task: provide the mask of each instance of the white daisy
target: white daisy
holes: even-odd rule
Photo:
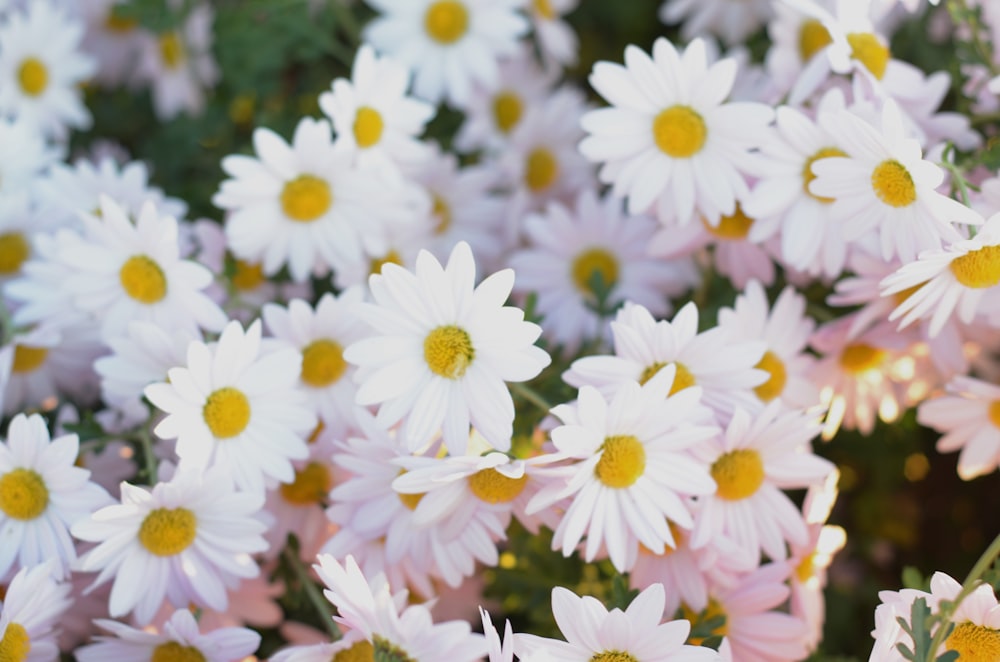
[[[562,480],[554,480],[529,503],[530,513],[569,497],[573,499],[555,533],[551,544],[569,557],[586,533],[585,559],[593,560],[603,542],[616,569],[623,573],[628,571],[626,560],[640,544],[655,553],[663,553],[665,547],[676,545],[668,521],[689,530],[695,525],[686,504],[689,497],[708,495],[716,489],[705,464],[688,455],[692,449],[718,433],[716,426],[700,424],[712,417],[699,403],[701,392],[696,386],[671,394],[676,370],[668,366],[641,387],[635,382],[620,384],[613,397],[606,400],[594,387],[582,386],[576,406],[559,405],[551,412],[565,424],[552,430],[552,441],[560,455],[574,462],[568,466],[552,469]]]
[[[396,219],[384,225],[380,248],[375,251],[365,251],[337,266],[333,278],[336,287],[342,289],[358,287],[365,289],[371,275],[380,274],[384,265],[390,263],[409,269],[414,267],[418,253],[430,243],[436,229],[437,219],[432,215],[430,205],[421,205],[420,212],[414,211],[413,216],[404,220]],[[411,191],[420,195],[426,202],[430,201],[423,190],[412,186]]]
[[[24,190],[0,195],[0,286],[22,274],[22,267],[35,253],[32,246],[35,235],[56,229],[55,216],[50,209],[43,208],[33,202]]]
[[[682,23],[681,35],[686,40],[711,34],[720,36],[727,45],[740,44],[770,20],[773,15],[772,3],[768,0],[721,0],[713,2],[701,2],[697,0],[667,0],[660,6],[659,17],[666,24]]]
[[[515,54],[518,38],[528,31],[528,22],[517,11],[527,0],[368,0],[368,4],[381,14],[365,28],[364,38],[377,49],[395,57],[414,72],[414,90],[417,95],[435,103],[443,99],[459,108],[469,99],[471,85],[476,81],[489,86],[498,78],[497,59],[502,56]]]
[[[119,15],[116,9],[125,4],[124,0],[93,0],[79,4],[79,10],[87,24],[87,31],[82,43],[82,49],[96,58],[99,66],[94,77],[96,81],[106,87],[113,89],[126,83],[134,83],[137,58],[141,44],[141,30],[136,20]]]
[[[159,633],[145,629],[137,629],[115,621],[99,619],[94,624],[114,636],[100,635],[95,637],[95,642],[75,650],[75,656],[79,662],[104,662],[109,660],[142,659],[158,660],[163,659],[196,660],[207,662],[228,662],[245,658],[256,651],[261,638],[257,632],[244,628],[225,628],[202,633],[195,618],[187,607],[175,611]]]
[[[168,415],[154,430],[158,437],[177,440],[177,451],[181,468],[219,466],[229,472],[240,489],[263,494],[267,477],[290,483],[295,478],[291,460],[305,459],[308,455],[305,437],[316,427],[317,419],[297,384],[302,363],[301,352],[283,343],[269,353],[261,354],[261,322],[256,320],[245,332],[239,322],[233,321],[225,327],[216,345],[211,346],[193,340],[187,348],[187,365],[168,370],[167,383],[153,383],[143,390],[147,398]]]
[[[579,0],[531,0],[527,6],[528,14],[532,21],[532,27],[539,46],[540,55],[547,68],[557,70],[551,63],[564,67],[572,67],[577,63],[579,52],[579,40],[574,30],[563,17],[575,10],[579,4]]]
[[[84,29],[82,22],[72,19],[56,4],[47,0],[39,0],[29,4],[25,12],[15,11],[0,19],[0,43],[4,44],[0,58],[0,114],[17,117],[38,127],[45,135],[60,139],[65,138],[70,128],[89,129],[92,119],[83,102],[79,87],[96,69],[96,61],[78,50]]]
[[[489,662],[513,662],[514,650],[514,638],[509,619],[506,621],[503,641],[501,642],[499,634],[496,629],[491,620],[488,612],[480,606],[479,608],[485,636],[489,647],[488,654],[488,658]]]
[[[970,377],[958,376],[948,384],[947,393],[921,403],[917,411],[917,421],[944,434],[937,442],[937,451],[942,452],[961,451],[958,462],[958,474],[964,481],[991,473],[1000,466],[1000,388],[994,384]]]
[[[353,66],[351,80],[337,78],[332,82],[332,92],[325,92],[319,96],[320,109],[330,118],[337,136],[334,148],[353,154],[359,167],[385,169],[396,174],[400,168],[414,169],[428,157],[427,147],[417,139],[435,113],[435,107],[407,95],[410,74],[404,66],[389,57],[378,58],[370,45],[363,44],[357,53]]]
[[[56,583],[51,576],[53,568],[47,563],[30,568],[22,568],[12,579],[0,604],[0,659],[22,662],[48,662],[58,659],[59,655],[56,639],[56,632],[60,619],[73,603],[69,596],[71,586],[67,583]]]
[[[671,312],[668,296],[678,296],[696,279],[692,266],[684,261],[670,261],[648,257],[647,249],[659,224],[647,217],[626,216],[619,199],[607,195],[602,201],[588,188],[577,197],[573,210],[555,201],[549,204],[545,214],[529,216],[524,223],[528,246],[509,257],[509,264],[519,276],[514,292],[522,295],[533,293],[537,295],[537,311],[543,317],[542,328],[556,342],[573,350],[584,339],[610,335],[605,320],[598,312],[598,290],[606,298],[602,303],[610,309],[625,299],[644,306],[652,313],[660,317]]]
[[[626,67],[602,61],[595,65],[589,82],[613,107],[590,112],[582,120],[584,129],[590,134],[579,147],[588,159],[603,163],[600,173],[601,181],[612,184],[616,196],[627,197],[630,213],[644,213],[654,206],[661,221],[675,220],[684,225],[698,214],[710,219],[734,213],[736,201],[749,193],[740,171],[748,165],[748,151],[757,146],[774,114],[769,107],[753,102],[724,103],[732,87],[737,70],[736,61],[727,58],[708,65],[705,42],[697,38],[681,54],[663,37],[655,42],[652,57],[633,45],[625,50]]]
[[[100,571],[94,582],[94,587],[114,579],[109,602],[110,616],[120,617],[134,610],[134,617],[141,624],[148,624],[166,597],[175,607],[187,607],[190,603],[220,611],[226,610],[228,603],[226,586],[258,575],[260,569],[249,555],[266,550],[267,544],[261,535],[266,527],[255,516],[263,504],[263,494],[236,492],[227,474],[217,471],[179,471],[172,480],[158,483],[149,490],[122,483],[122,504],[105,507],[72,527],[73,536],[99,544],[81,557],[77,567],[84,572]]]
[[[939,248],[943,240],[957,241],[962,238],[952,223],[980,225],[982,220],[977,213],[957,201],[934,191],[943,179],[943,171],[922,157],[918,143],[904,135],[897,104],[889,100],[883,108],[880,128],[874,127],[847,110],[820,115],[820,123],[829,135],[836,135],[847,157],[832,156],[812,162],[812,172],[817,176],[808,186],[810,194],[835,200],[830,207],[830,218],[842,225],[844,238],[853,242],[872,230],[878,232],[883,260],[898,256],[905,261],[912,261],[920,250]]]
[[[22,193],[31,189],[39,175],[59,158],[59,150],[48,144],[42,135],[30,121],[25,119],[0,117],[0,194],[15,193]]]
[[[68,528],[110,502],[110,497],[102,488],[90,481],[90,471],[74,466],[79,448],[77,435],[61,436],[51,440],[44,419],[36,413],[30,417],[20,414],[13,418],[8,429],[6,443],[0,443],[0,578],[6,576],[11,567],[31,567],[51,558],[58,562],[50,569],[56,577],[67,577],[70,564],[76,560],[76,550]]]
[[[537,325],[524,321],[521,309],[502,305],[513,287],[514,272],[506,269],[490,276],[474,289],[475,265],[468,243],[457,244],[444,268],[428,251],[418,255],[415,274],[393,264],[385,264],[381,274],[370,277],[370,286],[375,304],[358,304],[357,314],[374,328],[375,336],[350,345],[345,352],[345,359],[359,366],[357,402],[363,405],[380,405],[377,421],[386,428],[405,418],[401,431],[403,444],[413,450],[424,447],[439,428],[443,428],[444,441],[452,452],[463,453],[468,438],[470,421],[497,450],[509,450],[514,416],[513,401],[504,381],[530,381],[551,361],[547,354],[533,344],[542,330]]]

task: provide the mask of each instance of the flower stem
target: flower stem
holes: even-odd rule
[[[511,390],[516,394],[540,408],[543,412],[547,413],[552,409],[552,405],[547,402],[545,398],[524,383],[513,382],[508,384]]]
[[[283,551],[283,555],[287,563],[292,567],[299,582],[302,586],[309,601],[319,615],[333,641],[339,640],[342,635],[336,623],[332,617],[331,605],[324,597],[310,576],[307,569],[299,557],[297,550],[288,544]]]
[[[144,470],[149,485],[154,485],[158,479],[158,462],[154,452],[154,443],[149,429],[144,426],[137,431],[137,437],[143,450]]]

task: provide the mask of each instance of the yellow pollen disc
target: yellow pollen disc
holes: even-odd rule
[[[846,36],[852,51],[852,57],[861,62],[879,81],[883,78],[891,55],[889,48],[882,44],[874,34],[868,33],[851,33]]]
[[[104,26],[108,31],[123,34],[131,31],[138,26],[138,21],[133,18],[126,18],[119,15],[112,10],[108,15],[105,21]]]
[[[515,93],[511,91],[502,91],[494,96],[493,103],[493,109],[495,122],[498,128],[502,133],[507,134],[514,128],[522,117],[523,109],[523,104],[519,96]]]
[[[602,483],[609,487],[616,488],[625,488],[633,485],[645,471],[646,457],[644,446],[634,435],[614,435],[606,438],[601,448],[602,454],[595,468],[595,474]]]
[[[373,660],[378,660],[378,662],[419,662],[411,657],[397,645],[390,641],[376,634],[372,637],[373,645]]]
[[[805,583],[815,575],[815,559],[816,553],[813,552],[802,559],[795,569],[795,574],[800,583]]]
[[[870,371],[879,369],[886,357],[886,351],[864,343],[857,343],[847,346],[843,351],[839,361],[842,368],[846,371],[853,374],[861,374]]]
[[[30,57],[23,60],[18,71],[18,80],[23,92],[29,96],[35,97],[41,95],[47,87],[49,76],[48,71],[44,63],[40,60],[34,57]]]
[[[410,510],[415,510],[425,493],[406,493],[396,492],[401,502]],[[398,475],[403,475],[407,473],[405,469],[400,471]]]
[[[761,400],[768,402],[781,395],[786,385],[787,377],[785,366],[779,357],[771,351],[766,351],[762,358],[755,367],[768,373],[769,379],[754,388],[755,393]]]
[[[424,20],[426,33],[434,40],[442,44],[451,44],[457,41],[465,35],[468,29],[469,18],[468,11],[463,3],[456,0],[439,0],[428,7]]]
[[[644,385],[658,373],[661,369],[667,365],[666,363],[657,362],[645,368],[640,376],[639,381],[640,385]]]
[[[922,288],[926,281],[908,288],[907,288],[893,295],[893,300],[896,306],[898,306],[905,302],[912,295]]]
[[[1000,246],[986,246],[965,254],[952,261],[950,268],[957,281],[968,288],[985,288],[994,286],[1000,283]]]
[[[810,184],[815,180],[816,176],[812,169],[813,164],[821,159],[833,157],[847,157],[846,153],[835,147],[824,147],[817,151],[808,159],[803,167],[802,173],[803,183],[803,190],[807,195],[820,202],[826,204],[832,203],[835,199],[814,195],[809,188]]]
[[[527,474],[517,479],[510,478],[491,468],[478,471],[467,478],[470,489],[476,497],[485,502],[493,504],[510,502],[520,495],[526,485],[528,478]]]
[[[325,214],[331,206],[333,199],[329,184],[324,180],[312,175],[304,174],[285,183],[280,199],[284,214],[292,220],[300,222],[312,222]]]
[[[965,622],[956,626],[946,641],[947,649],[959,653],[959,662],[994,662],[1000,659],[1000,631],[989,628],[969,622]]]
[[[591,658],[589,662],[639,662],[637,658],[626,652],[614,650],[594,654]]]
[[[440,196],[435,194],[433,197],[433,203],[432,214],[439,220],[434,229],[434,234],[439,235],[443,234],[451,227],[452,221],[452,213],[449,204]]]
[[[295,505],[306,506],[322,503],[332,488],[332,478],[328,469],[325,465],[315,462],[310,462],[301,470],[295,472],[294,482],[281,484],[280,491],[285,500]]]
[[[167,282],[164,272],[156,262],[147,256],[143,255],[137,255],[129,258],[122,266],[119,273],[119,280],[126,293],[133,299],[141,303],[149,305],[159,302],[167,295]]]
[[[13,274],[19,272],[22,264],[30,256],[30,247],[28,242],[22,233],[18,232],[0,234],[0,274],[5,275]]]
[[[251,415],[251,409],[247,397],[238,389],[231,387],[222,387],[209,395],[203,407],[203,417],[212,434],[217,438],[228,438],[240,434],[248,425]]]
[[[303,354],[301,373],[302,380],[310,386],[317,388],[325,387],[338,381],[346,370],[347,364],[343,357],[342,347],[337,343],[331,340],[322,339],[317,340],[305,347]]]
[[[31,647],[30,638],[25,628],[21,625],[17,623],[8,623],[3,637],[0,641],[0,662],[24,662],[28,657]]]
[[[235,262],[235,269],[231,279],[233,286],[240,291],[251,291],[256,289],[266,280],[261,263],[251,263],[237,259]]]
[[[16,345],[15,350],[12,371],[15,373],[29,373],[35,371],[44,364],[47,357],[48,349],[45,348]]]
[[[383,119],[378,111],[368,106],[363,106],[358,109],[353,128],[355,139],[359,147],[364,148],[368,148],[376,144],[380,141],[384,127]]]
[[[165,66],[169,69],[174,69],[180,66],[185,58],[185,48],[179,34],[175,32],[170,32],[159,35],[159,42],[161,58]]]
[[[0,477],[0,510],[10,518],[23,521],[32,520],[40,516],[46,509],[49,502],[49,492],[45,483],[41,476],[35,471],[21,467],[14,469]]]
[[[580,253],[573,259],[571,270],[573,283],[580,292],[591,295],[595,294],[591,285],[595,273],[600,275],[601,282],[606,289],[612,288],[617,282],[619,271],[618,261],[614,255],[606,250],[594,247]]]
[[[724,636],[728,634],[728,617],[722,606],[714,599],[710,599],[708,604],[702,612],[696,612],[685,603],[681,603],[681,609],[683,614],[683,618],[689,621],[693,626],[699,623],[709,621],[719,617],[723,617],[723,623],[710,631],[710,636]],[[698,646],[704,641],[704,638],[698,637],[689,637],[686,643]]]
[[[426,337],[424,343],[424,357],[428,366],[433,373],[439,376],[450,379],[457,379],[463,376],[475,357],[475,351],[469,334],[462,328],[452,325],[436,327]]]
[[[741,207],[737,205],[733,215],[725,216],[721,216],[718,225],[714,226],[708,223],[706,219],[702,217],[702,223],[706,230],[711,234],[722,239],[731,240],[743,240],[748,234],[754,222],[755,221],[744,213]]]
[[[197,530],[197,519],[193,512],[184,508],[169,509],[165,508],[158,508],[149,512],[143,520],[138,533],[138,538],[141,544],[151,553],[158,556],[172,556],[178,554],[188,548],[195,541]]]
[[[554,154],[546,148],[542,147],[533,150],[528,156],[526,161],[525,182],[530,190],[537,193],[549,188],[557,179],[560,171],[559,163]]]
[[[374,649],[372,644],[366,640],[362,640],[345,650],[339,652],[334,655],[331,662],[374,662]]]
[[[206,658],[202,654],[199,649],[189,646],[186,647],[175,641],[169,641],[155,647],[150,658],[150,662],[206,662]]]
[[[833,42],[832,38],[826,27],[818,20],[812,19],[806,21],[801,25],[799,33],[799,53],[803,62],[810,60],[816,53]]]
[[[389,263],[401,266],[403,265],[403,260],[399,253],[394,249],[390,249],[385,255],[379,258],[373,258],[370,263],[370,274],[380,274],[384,265]]]
[[[545,20],[553,20],[556,16],[555,12],[549,0],[533,0],[532,5],[535,12],[538,16]]]
[[[707,128],[701,115],[688,106],[676,105],[662,111],[654,118],[652,129],[655,143],[661,151],[674,158],[689,158],[701,150],[707,138]]]
[[[759,453],[752,449],[738,449],[722,454],[712,465],[710,471],[711,475],[717,484],[717,496],[723,499],[733,501],[745,499],[755,494],[764,481],[765,475],[764,466]]]
[[[902,164],[894,160],[887,160],[882,162],[873,170],[871,178],[871,185],[878,198],[884,203],[896,208],[905,207],[915,202],[917,197],[915,186],[911,175]]]
[[[681,363],[675,362],[676,372],[673,384],[668,395],[668,397],[684,389],[696,384],[695,378],[689,370]]]
[[[987,412],[989,420],[995,427],[1000,428],[1000,400],[995,400],[990,403]]]

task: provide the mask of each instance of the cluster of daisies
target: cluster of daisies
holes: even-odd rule
[[[952,156],[983,141],[965,116],[939,110],[952,80],[893,58],[888,39],[923,3],[886,0],[666,0],[659,16],[685,39],[627,46],[621,63],[599,62],[588,76],[601,108],[564,76],[580,48],[564,16],[577,8],[574,0],[375,0],[349,78],[336,78],[290,137],[257,127],[248,152],[223,158],[216,219],[189,218],[187,204],[151,184],[149,167],[113,147],[68,157],[68,136],[90,124],[80,85],[149,86],[158,116],[200,112],[217,78],[209,2],[175,3],[185,13],[177,31],[157,35],[123,17],[117,0],[0,2],[0,404],[8,422],[0,453],[0,661],[35,662],[72,652],[78,660],[231,661],[258,655],[262,629],[279,630],[287,645],[270,659],[281,661],[513,662],[797,661],[817,651],[823,630],[826,570],[847,534],[826,523],[836,499],[837,469],[812,449],[843,427],[866,433],[915,406],[920,422],[941,432],[940,451],[960,451],[958,473],[968,480],[1000,467],[1000,315],[1000,178],[989,172],[958,173]],[[514,519],[531,535],[551,535],[552,553],[608,562],[638,593],[624,612],[560,587],[550,597],[562,640],[506,628],[502,638],[481,604],[484,568],[519,568],[506,540]],[[990,587],[979,586],[961,603],[942,647],[970,662],[1000,657],[1000,608]],[[939,573],[928,591],[885,593],[875,616],[873,660],[899,660],[912,604],[954,602],[961,586]],[[278,566],[296,568],[327,632],[285,619]],[[995,63],[963,71],[965,90],[983,112],[996,110]],[[465,118],[445,150],[425,134],[443,103]],[[727,279],[737,293],[710,321],[699,308],[711,280]],[[741,41],[765,27],[770,38],[764,62],[754,63]],[[985,1],[980,16],[1000,38],[1000,11]]]

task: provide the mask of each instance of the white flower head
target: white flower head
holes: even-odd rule
[[[50,562],[30,567],[23,567],[11,580],[4,598],[0,603],[0,659],[39,662],[58,659],[59,653],[56,638],[56,632],[60,619],[73,603],[69,596],[71,588],[70,583],[57,583],[53,578],[54,564]]]

